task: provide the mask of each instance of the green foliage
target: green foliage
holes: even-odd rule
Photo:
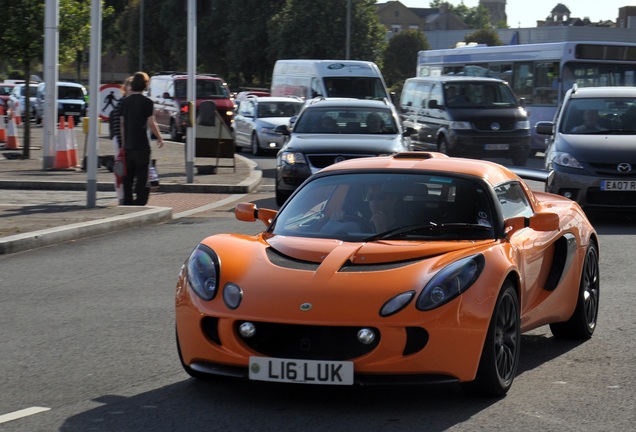
[[[476,29],[483,29],[492,27],[490,23],[490,15],[487,9],[482,5],[475,6],[470,8],[463,3],[463,1],[458,5],[449,4],[447,0],[433,0],[429,3],[431,8],[440,8],[442,3],[448,3],[448,7],[449,12],[455,15],[469,27],[467,28]]]
[[[464,42],[468,43],[473,42],[480,44],[485,44],[489,46],[499,46],[504,44],[500,39],[496,31],[492,29],[479,29],[472,33],[465,35]]]
[[[391,87],[400,82],[415,75],[417,64],[417,55],[419,51],[431,49],[425,36],[421,31],[413,30],[407,30],[399,33],[391,38],[384,54],[382,72],[388,86]]]

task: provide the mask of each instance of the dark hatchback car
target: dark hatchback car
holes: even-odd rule
[[[516,166],[524,166],[530,153],[531,138],[529,121],[522,101],[518,100],[509,85],[500,79],[463,76],[438,76],[440,77],[411,78],[406,81],[401,94],[400,103],[400,115],[405,127],[413,127],[417,132],[411,137],[414,150],[429,150],[438,151],[449,155],[479,158],[510,158]]]
[[[339,98],[318,98],[309,102],[301,112],[297,119],[292,118],[293,128],[290,132],[286,124],[275,128],[276,132],[290,136],[277,155],[277,167],[275,191],[277,204],[281,206],[292,193],[310,176],[326,166],[348,159],[387,155],[410,150],[410,141],[408,137],[413,130],[404,131],[395,108],[390,102],[386,101]]]
[[[579,88],[575,86],[566,93],[564,101],[553,122],[539,122],[535,125],[538,134],[550,135],[545,156],[545,167],[552,172],[552,180],[546,185],[546,191],[562,195],[575,201],[587,210],[597,208],[611,208],[636,210],[636,87],[601,87]]]

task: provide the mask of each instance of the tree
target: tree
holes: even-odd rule
[[[42,0],[14,0],[5,5],[3,11],[3,22],[0,28],[0,44],[3,49],[3,53],[10,59],[22,64],[25,79],[31,77],[32,65],[42,63],[44,48],[44,39],[43,35],[45,4]],[[59,56],[60,62],[74,59],[78,51],[89,45],[90,38],[90,2],[86,0],[60,0],[59,19]],[[30,121],[25,121],[24,134],[23,158],[28,159],[30,155]],[[31,110],[30,103],[30,86],[25,86],[25,106],[23,110],[27,119]],[[106,7],[103,14],[107,15],[112,11]]]
[[[347,0],[326,0],[310,2],[303,0],[286,0],[279,12],[269,22],[270,45],[269,56],[273,59],[303,58],[308,59],[326,59],[330,58],[345,59],[346,55],[347,11]],[[350,58],[381,63],[381,58],[385,45],[384,37],[386,30],[379,21],[375,12],[375,0],[351,0]]]
[[[476,29],[491,28],[490,19],[490,15],[488,9],[481,5],[469,8],[462,2],[458,5],[453,5],[447,2],[449,0],[433,0],[429,3],[431,8],[440,8],[442,3],[448,3],[448,11],[456,16],[468,26],[468,28]]]
[[[464,42],[469,43],[474,42],[480,44],[485,44],[489,46],[499,46],[504,44],[500,39],[496,31],[492,29],[479,29],[472,33],[465,35]]]
[[[407,30],[399,33],[391,38],[384,54],[382,72],[388,86],[391,87],[402,82],[406,79],[415,75],[417,64],[417,56],[419,51],[431,49],[424,33],[418,30]]]

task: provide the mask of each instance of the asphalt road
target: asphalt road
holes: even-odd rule
[[[97,431],[173,431],[443,431],[508,430],[531,431],[630,431],[636,421],[635,400],[636,331],[633,258],[636,254],[636,226],[632,217],[598,217],[593,220],[600,234],[602,288],[599,325],[593,339],[584,343],[554,341],[547,326],[523,336],[520,371],[510,392],[504,399],[474,399],[465,397],[456,386],[408,387],[336,387],[281,385],[220,379],[198,383],[182,371],[174,343],[174,291],[178,269],[201,237],[220,232],[257,233],[262,227],[259,221],[251,224],[236,221],[231,214],[232,204],[171,222],[124,231],[0,257],[0,432]],[[271,191],[248,197],[262,207],[276,208]]]

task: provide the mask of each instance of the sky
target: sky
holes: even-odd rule
[[[618,15],[618,8],[626,6],[636,6],[636,1],[632,0],[604,0],[599,2],[588,0],[506,0],[506,12],[508,19],[508,25],[512,28],[522,27],[520,28],[536,27],[536,20],[545,20],[550,14],[553,8],[560,2],[569,8],[572,18],[583,18],[587,17],[593,22],[597,22],[603,20],[611,20],[615,22]],[[430,0],[398,0],[407,7],[430,8]],[[463,3],[468,7],[474,7],[478,5],[479,0],[463,0]],[[457,5],[461,4],[461,0],[448,0],[448,4]],[[377,1],[383,3],[386,1]]]

